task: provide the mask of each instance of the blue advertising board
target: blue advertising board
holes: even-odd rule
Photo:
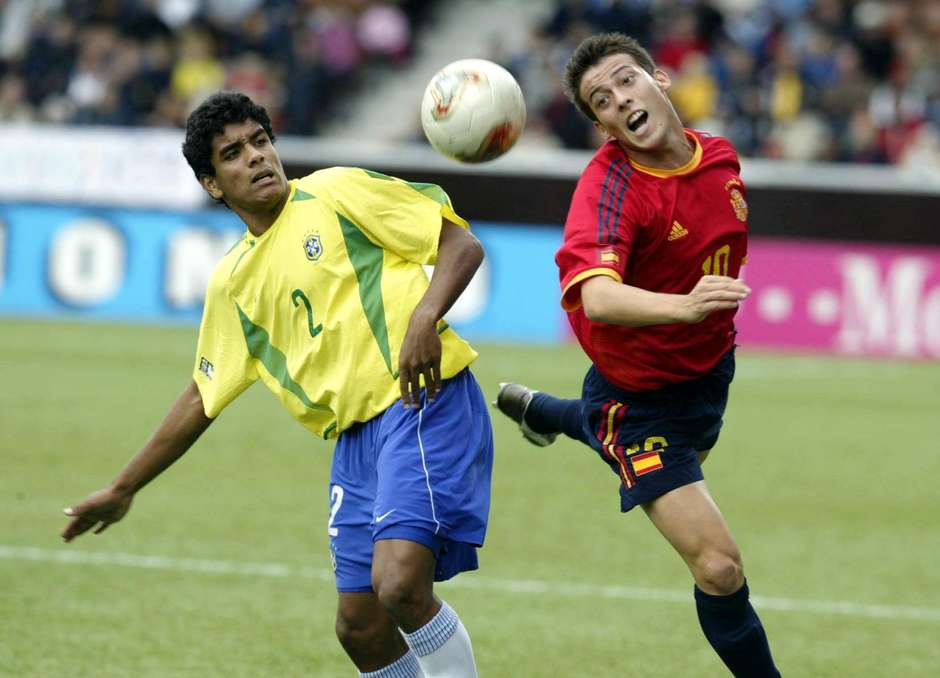
[[[59,317],[151,323],[197,322],[200,317],[205,288],[214,265],[242,233],[244,227],[235,215],[224,209],[172,211],[15,203],[0,206],[0,315]],[[560,228],[481,223],[472,228],[488,253],[484,265],[447,317],[457,330],[472,339],[549,343],[564,340],[566,323],[558,303],[558,282],[553,256],[562,239]]]

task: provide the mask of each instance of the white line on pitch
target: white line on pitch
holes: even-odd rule
[[[52,549],[0,545],[0,560],[23,561],[119,566],[161,570],[284,578],[295,577],[333,582],[333,573],[326,569],[275,563],[244,562],[152,556],[114,552],[94,552],[66,549]],[[444,583],[445,588],[491,590],[517,594],[536,594],[635,600],[691,604],[691,592],[638,587],[567,583],[554,581],[513,579],[495,579],[473,574]],[[868,604],[851,602],[752,596],[753,605],[763,610],[842,615],[846,616],[940,622],[940,608]]]

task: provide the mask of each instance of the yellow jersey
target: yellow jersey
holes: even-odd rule
[[[392,405],[399,396],[398,355],[412,313],[430,283],[422,265],[435,263],[443,218],[468,229],[469,224],[455,213],[448,197],[437,185],[413,183],[362,169],[338,167],[319,171],[291,182],[288,200],[273,225],[259,237],[248,232],[219,262],[209,282],[202,319],[193,376],[201,395],[206,415],[212,419],[250,385],[260,378],[296,420],[324,439],[334,437],[353,424],[369,420]],[[477,353],[442,320],[437,325],[442,343],[441,378],[452,378],[476,358]]]

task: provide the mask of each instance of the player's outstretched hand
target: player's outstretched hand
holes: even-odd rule
[[[95,527],[94,534],[102,533],[110,524],[120,521],[130,508],[134,496],[118,492],[109,487],[93,493],[84,501],[62,511],[72,519],[61,534],[64,542],[69,542],[76,537]]]
[[[399,355],[399,376],[402,401],[405,408],[420,407],[420,380],[423,375],[429,402],[434,400],[442,384],[440,369],[442,352],[441,341],[436,328],[436,323],[432,320],[420,317],[416,314],[412,316]]]
[[[698,282],[694,288],[686,297],[685,304],[685,322],[692,324],[700,322],[714,311],[736,309],[739,305],[750,293],[750,288],[741,280],[726,276],[710,275],[705,275]]]

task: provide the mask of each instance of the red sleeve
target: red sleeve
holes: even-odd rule
[[[628,257],[638,226],[636,217],[636,192],[630,188],[633,170],[626,158],[622,157],[607,163],[597,158],[587,167],[574,192],[565,225],[564,242],[556,254],[556,263],[559,269],[562,293],[561,304],[566,311],[576,310],[581,305],[580,292],[582,281],[597,275],[606,275],[620,282],[624,279]]]

